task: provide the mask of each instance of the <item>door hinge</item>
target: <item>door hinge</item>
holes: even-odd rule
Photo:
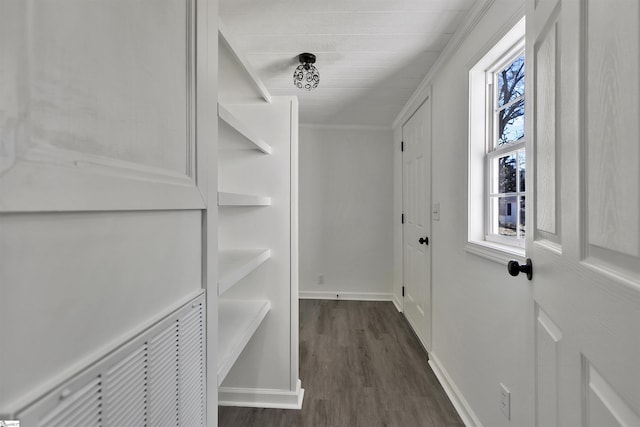
[[[402,213],[401,216],[401,223],[404,224],[405,222],[404,213]]]
[[[403,153],[404,149],[404,141],[401,141],[401,150]]]
[[[406,287],[402,286],[402,295],[404,298],[405,294],[405,288]]]

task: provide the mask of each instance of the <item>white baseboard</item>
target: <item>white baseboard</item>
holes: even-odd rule
[[[432,351],[429,355],[429,364],[456,410],[464,423],[466,427],[483,427],[477,416],[475,414],[468,403],[464,398],[460,391],[452,380],[447,372],[443,367],[436,355]]]
[[[393,293],[369,293],[365,292],[361,293],[357,292],[326,291],[325,291],[299,291],[299,299],[319,299],[342,300],[371,301],[393,301]]]
[[[264,389],[248,389],[242,388],[220,387],[218,391],[218,405],[223,406],[254,407],[261,408],[290,409],[302,409],[304,394],[304,390],[301,386],[301,380],[297,379],[296,391]]]
[[[392,300],[398,312],[403,312],[403,306],[402,302],[398,296],[398,295],[394,293],[393,296],[393,300]]]

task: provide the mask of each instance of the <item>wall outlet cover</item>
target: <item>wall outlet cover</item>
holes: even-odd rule
[[[432,219],[435,221],[439,221],[440,219],[440,203],[438,202],[434,203],[433,202],[432,211]]]

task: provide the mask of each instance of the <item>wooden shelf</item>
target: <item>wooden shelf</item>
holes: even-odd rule
[[[221,295],[271,257],[271,249],[251,249],[249,250],[233,250],[219,251],[219,270],[218,295]]]
[[[222,192],[218,192],[218,206],[267,206],[271,205],[271,197],[253,195],[236,193]]]
[[[224,327],[220,327],[218,333],[218,366],[217,373],[218,387],[220,385],[243,350],[266,316],[270,309],[270,305],[269,301],[245,301],[220,299],[218,306],[219,325],[224,325]]]
[[[240,120],[237,116],[232,113],[222,104],[218,103],[218,117],[234,129],[248,140],[259,150],[266,154],[271,154],[272,149],[270,145],[265,142],[247,123]]]

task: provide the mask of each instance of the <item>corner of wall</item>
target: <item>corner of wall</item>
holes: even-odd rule
[[[402,203],[402,153],[400,148],[402,139],[402,126],[397,126],[393,131],[393,233],[393,255],[394,263],[393,286],[394,303],[399,311],[403,311],[402,297],[403,275],[402,244],[402,226],[401,217],[403,208]]]

